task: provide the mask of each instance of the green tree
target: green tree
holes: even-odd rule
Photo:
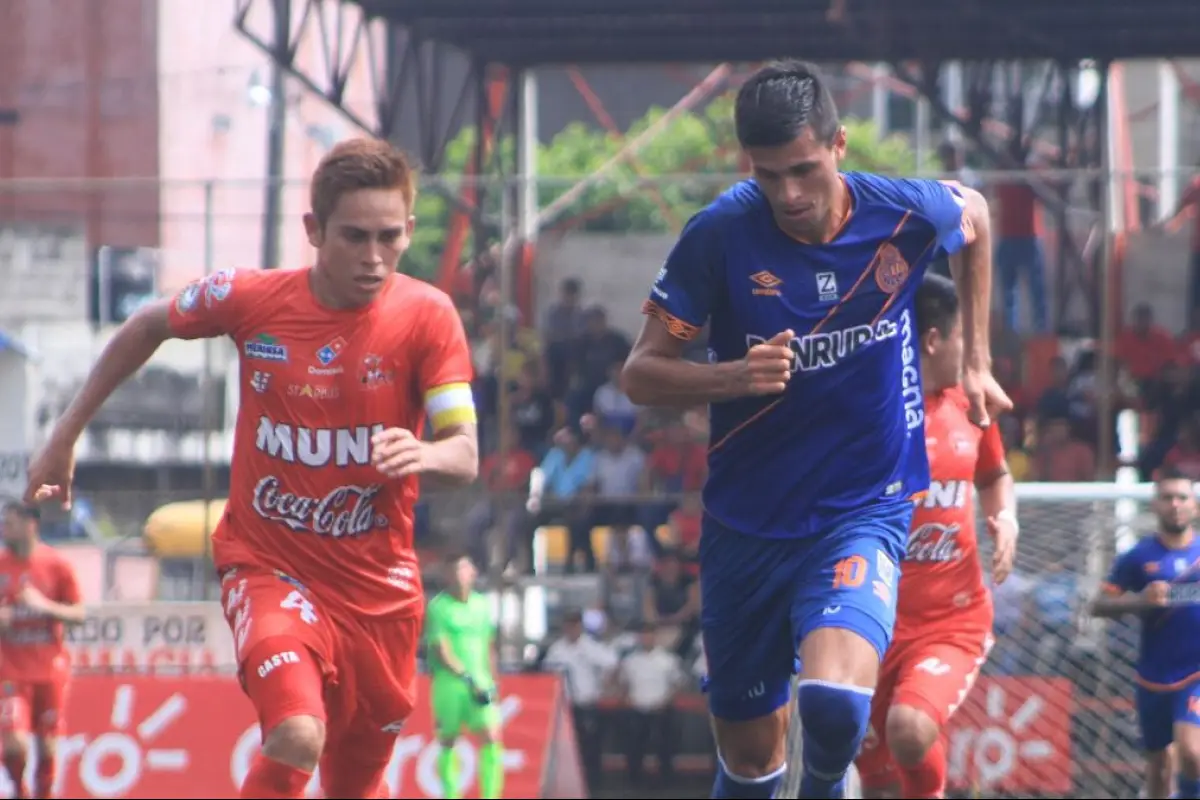
[[[728,185],[740,171],[733,122],[733,93],[716,98],[701,110],[678,113],[631,159],[623,161],[592,184],[555,220],[554,225],[592,231],[673,232]],[[621,137],[581,123],[570,124],[538,150],[539,203],[543,208],[556,200],[583,178],[594,173],[619,154],[624,144],[661,122],[668,110],[653,107]],[[416,203],[417,228],[412,246],[401,265],[406,273],[428,278],[436,275],[445,246],[453,203],[447,197],[459,195],[474,146],[474,129],[466,128],[448,145],[442,173],[426,177]],[[847,119],[846,123],[848,146],[843,169],[907,175],[917,171],[916,157],[906,137],[897,133],[881,138],[871,120]],[[498,218],[501,199],[494,186],[484,193],[485,208],[491,218]],[[511,153],[512,139],[497,143]]]

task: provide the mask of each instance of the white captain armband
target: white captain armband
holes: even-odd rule
[[[452,383],[430,389],[425,395],[424,402],[426,412],[435,433],[453,425],[474,424],[477,420],[472,391],[469,383]]]

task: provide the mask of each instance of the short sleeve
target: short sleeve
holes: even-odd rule
[[[181,339],[210,338],[234,333],[241,320],[241,309],[248,308],[247,295],[252,293],[250,273],[226,270],[189,284],[176,295],[170,307],[169,318],[172,334]]]
[[[441,292],[435,292],[426,306],[424,323],[419,326],[424,334],[417,365],[419,388],[423,396],[433,389],[454,384],[469,384],[473,377],[472,361],[464,328],[457,310],[448,296]]]
[[[975,471],[976,481],[985,480],[993,477],[1004,470],[1006,466],[1006,460],[1004,447],[998,425],[992,423],[983,432],[979,447]]]
[[[69,564],[63,563],[60,567],[60,575],[58,585],[58,602],[69,605],[76,605],[82,602],[82,593],[74,570]]]
[[[932,258],[939,258],[956,253],[970,241],[970,230],[969,221],[965,216],[966,200],[957,186],[934,180],[920,179],[905,179],[897,182],[900,190],[911,209],[925,219],[934,228],[935,240],[930,252]]]
[[[1145,588],[1146,582],[1144,569],[1137,555],[1139,549],[1136,548],[1127,552],[1116,560],[1107,579],[1103,585],[1103,589],[1110,594],[1119,594],[1127,592],[1138,592]]]
[[[643,304],[643,312],[660,320],[672,335],[683,340],[692,340],[705,325],[712,311],[718,287],[724,255],[723,239],[716,214],[709,209],[696,215],[688,222],[653,283],[648,300]]]

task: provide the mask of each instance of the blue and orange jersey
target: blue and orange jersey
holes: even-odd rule
[[[745,534],[776,538],[817,536],[863,509],[883,503],[901,503],[928,487],[929,471],[922,432],[924,415],[913,302],[920,279],[931,259],[957,251],[966,243],[965,204],[957,190],[937,181],[896,179],[850,172],[843,176],[852,200],[851,214],[829,243],[805,244],[786,235],[774,221],[768,202],[754,181],[737,183],[690,220],[657,277],[644,310],[660,319],[677,338],[690,339],[709,325],[709,360],[716,363],[743,358],[751,346],[792,329],[793,375],[784,394],[744,398],[712,405],[709,478],[704,491],[705,510],[720,523]]]
[[[1169,607],[1146,611],[1142,616],[1137,674],[1138,682],[1150,690],[1171,691],[1200,677],[1200,597],[1200,537],[1193,537],[1183,546],[1171,547],[1158,536],[1146,536],[1116,560],[1103,588],[1108,594],[1139,593],[1153,582],[1164,581],[1170,584]]]

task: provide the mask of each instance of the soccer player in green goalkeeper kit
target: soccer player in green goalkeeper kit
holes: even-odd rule
[[[446,798],[460,798],[459,766],[455,751],[456,740],[464,729],[480,739],[478,766],[480,797],[486,800],[502,797],[504,775],[503,748],[500,738],[500,715],[497,700],[494,660],[495,625],[490,601],[473,589],[477,574],[474,564],[466,556],[454,556],[447,561],[448,587],[432,599],[427,608],[425,624],[428,658],[432,676],[431,703],[437,738],[442,748],[438,761],[438,772]]]

